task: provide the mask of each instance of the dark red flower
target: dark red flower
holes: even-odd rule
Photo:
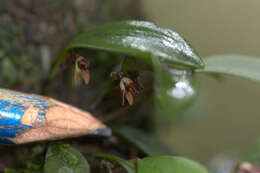
[[[140,92],[141,88],[138,83],[133,81],[133,80],[128,77],[127,77],[121,72],[112,72],[111,75],[115,80],[119,80],[120,91],[121,95],[121,102],[123,106],[125,104],[125,100],[127,100],[130,105],[132,105],[134,101],[134,96],[138,95]]]

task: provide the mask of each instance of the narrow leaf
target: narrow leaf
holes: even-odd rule
[[[46,156],[44,168],[44,172],[47,173],[89,173],[90,171],[89,165],[88,163],[82,154],[67,144],[55,143],[54,143],[49,146]]]
[[[122,136],[135,145],[140,149],[146,154],[150,156],[163,155],[177,155],[173,151],[165,146],[155,137],[143,132],[144,131],[139,130],[135,128],[129,127],[119,127],[112,130],[116,131],[114,132]]]
[[[253,80],[260,82],[260,59],[255,57],[248,56],[234,55],[219,55],[217,56],[213,56],[206,59],[205,60],[205,64],[206,64],[204,69],[196,70],[196,72],[210,73],[217,74],[231,75],[245,78]]]
[[[157,156],[155,157],[148,157],[143,159],[139,159],[137,162],[137,173],[208,173],[208,172],[204,167],[197,163],[193,161],[182,157],[162,156]]]
[[[100,158],[106,159],[112,162],[114,162],[118,164],[124,168],[127,172],[128,173],[136,173],[136,169],[134,164],[130,162],[120,158],[116,156],[111,155],[102,153],[92,153],[93,156]]]

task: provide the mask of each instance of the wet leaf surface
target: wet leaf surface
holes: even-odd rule
[[[163,62],[168,65],[172,67],[177,66],[181,66],[195,69],[198,68],[203,68],[204,64],[202,60],[195,52],[185,40],[177,33],[169,29],[164,29],[160,28],[152,23],[144,21],[122,21],[124,22],[119,22],[108,24],[91,29],[83,33],[78,35],[75,39],[71,41],[61,58],[60,62],[65,55],[67,51],[78,49],[89,50],[103,51],[125,55],[139,59],[144,63],[151,64],[152,63],[151,58],[154,57],[158,58],[160,62]]]
[[[90,171],[89,165],[88,163],[82,154],[71,147],[67,144],[56,143],[52,143],[49,147],[47,152],[46,157],[44,168],[44,172],[47,173],[74,173],[89,173]]]

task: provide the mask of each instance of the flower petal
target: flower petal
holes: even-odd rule
[[[81,70],[81,76],[83,79],[85,83],[85,84],[89,84],[90,80],[90,75],[89,70]]]
[[[72,77],[72,82],[74,86],[78,86],[79,84],[79,77],[81,72],[77,66],[76,66],[74,70],[73,79]]]
[[[132,105],[134,101],[134,98],[131,92],[126,92],[126,96],[125,94],[127,100],[130,105]]]

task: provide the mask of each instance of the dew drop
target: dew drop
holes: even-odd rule
[[[171,96],[177,99],[188,99],[195,95],[195,91],[191,84],[191,82],[190,80],[192,72],[187,70],[171,69],[169,69],[169,71],[172,76],[172,81],[174,81],[173,87],[170,87],[167,91],[167,95]]]

